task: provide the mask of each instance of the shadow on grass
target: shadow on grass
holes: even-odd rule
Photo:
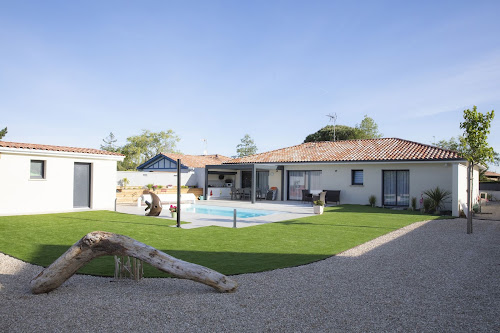
[[[332,254],[294,254],[270,253],[217,252],[195,251],[190,251],[167,249],[161,249],[162,252],[179,259],[207,267],[226,275],[235,275],[240,274],[266,271],[281,268],[303,265],[330,257]],[[64,253],[70,246],[56,245],[44,245],[39,245],[37,251],[29,261],[34,264],[47,267]],[[94,259],[79,270],[77,273],[99,276],[105,276],[112,277],[114,273],[114,263],[113,256],[103,256]],[[170,277],[169,275],[145,263],[144,268],[144,277]]]
[[[426,213],[422,213],[419,211],[406,210],[400,209],[396,209],[385,207],[375,207],[359,205],[349,205],[344,205],[325,207],[324,214],[337,213],[358,213],[379,214],[402,215],[407,215],[424,217],[426,216],[437,217],[445,219],[454,217],[447,215],[438,215]]]
[[[176,225],[176,221],[161,218],[153,217],[149,217],[151,218],[155,218],[159,221],[157,224],[138,222],[129,221],[125,220],[113,220],[97,219],[85,218],[73,217],[72,215],[71,220],[75,220],[82,221],[98,223],[109,223],[132,224],[145,226],[147,225],[151,226],[166,227],[170,227]],[[68,217],[59,216],[55,215],[54,218],[66,220],[68,220]],[[189,222],[181,222],[181,224],[184,224]]]

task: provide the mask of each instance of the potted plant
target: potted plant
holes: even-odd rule
[[[128,179],[129,178],[123,178],[122,181],[122,186],[123,188],[127,187],[130,182]]]
[[[370,207],[375,207],[376,201],[376,197],[375,195],[371,195],[369,198],[369,204],[372,206]]]
[[[169,209],[171,213],[171,217],[173,218],[177,218],[177,206],[172,205],[171,204]]]
[[[321,200],[317,200],[313,202],[313,206],[314,214],[323,214],[324,208],[324,202]]]
[[[450,197],[451,193],[451,192],[444,190],[443,190],[438,187],[434,189],[428,190],[423,193],[430,199],[432,203],[432,207],[431,208],[436,212],[434,213],[439,214],[445,200]]]

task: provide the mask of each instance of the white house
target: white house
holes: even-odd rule
[[[313,193],[325,190],[340,191],[340,202],[348,204],[368,204],[369,196],[374,195],[377,199],[377,206],[394,207],[410,207],[412,198],[417,198],[417,208],[424,191],[439,187],[452,193],[445,209],[452,211],[452,216],[458,216],[461,204],[467,204],[467,161],[459,156],[457,152],[442,149],[437,147],[395,138],[354,140],[331,142],[312,142],[231,160],[220,165],[206,165],[207,180],[204,185],[206,193],[210,192],[211,185],[208,180],[208,174],[234,174],[234,187],[239,188],[251,188],[251,199],[254,203],[257,195],[272,187],[277,188],[279,200],[302,200],[302,190],[308,190]],[[479,184],[478,168],[474,172],[473,197],[477,199]]]
[[[116,196],[116,175],[117,161],[122,161],[124,156],[120,154],[94,149],[20,143],[0,141],[0,215],[42,213],[72,211],[82,209],[97,209],[113,210]]]

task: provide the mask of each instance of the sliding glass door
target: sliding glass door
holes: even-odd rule
[[[383,205],[388,206],[409,206],[409,170],[391,170],[389,171],[383,171]]]
[[[288,200],[302,200],[302,190],[306,189],[313,192],[321,192],[321,171],[288,171]]]

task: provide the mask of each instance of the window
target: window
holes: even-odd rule
[[[351,175],[351,184],[354,185],[363,185],[363,170],[352,170]]]
[[[312,192],[321,192],[321,171],[288,171],[288,200],[302,200],[302,190],[306,189]]]
[[[390,206],[409,206],[409,170],[392,170],[390,171],[383,171],[383,205]]]
[[[31,160],[30,171],[30,179],[45,179],[45,161],[41,160]]]

